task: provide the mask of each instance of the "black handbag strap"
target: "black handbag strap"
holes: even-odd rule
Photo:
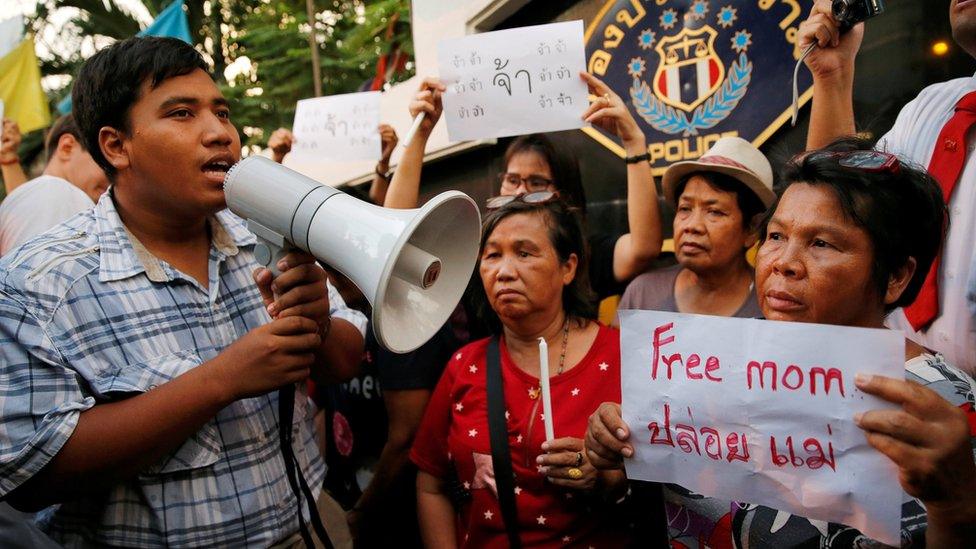
[[[502,518],[505,525],[510,547],[516,549],[522,547],[518,531],[518,520],[514,488],[514,474],[509,446],[505,412],[503,381],[499,348],[499,340],[497,336],[491,338],[487,350],[486,386],[490,442],[494,474]]]

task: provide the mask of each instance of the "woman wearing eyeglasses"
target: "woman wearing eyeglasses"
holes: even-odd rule
[[[894,156],[871,150],[866,142],[849,139],[794,159],[784,170],[785,189],[762,228],[755,272],[759,305],[766,319],[883,329],[886,313],[914,301],[943,239],[946,210],[939,185],[926,173],[900,162]],[[934,352],[906,339],[904,378],[857,377],[857,388],[897,405],[896,409],[871,411],[851,419],[863,430],[869,444],[890,459],[898,469],[898,480],[909,497],[902,505],[902,547],[976,547],[976,493],[974,380]],[[759,505],[689,494],[684,499],[669,501],[667,512],[672,545],[724,547],[806,547],[837,548],[881,546],[849,526],[811,520]],[[620,471],[624,466],[623,457],[634,453],[618,404],[604,403],[591,418],[586,440],[587,453],[596,467]]]
[[[618,136],[626,152],[628,221],[630,232],[621,236],[597,231],[587,240],[591,251],[590,282],[600,299],[621,293],[629,280],[647,269],[660,252],[662,240],[656,190],[648,161],[646,139],[622,99],[598,78],[584,72],[579,74],[596,98],[583,115],[583,120]],[[499,177],[499,195],[506,196],[545,191],[559,193],[566,202],[580,210],[585,221],[586,201],[576,159],[558,147],[544,134],[532,134],[515,139],[508,148],[504,158],[505,170]],[[417,204],[425,144],[442,113],[441,95],[446,89],[437,78],[426,78],[409,108],[412,117],[422,112],[427,114],[417,133],[407,147],[394,175],[384,205],[395,208],[414,208]]]
[[[426,547],[544,547],[575,546],[620,547],[625,543],[628,530],[615,519],[619,511],[602,496],[608,480],[596,472],[584,455],[582,438],[589,413],[604,400],[620,400],[618,331],[595,322],[596,307],[586,280],[586,250],[578,218],[562,200],[529,195],[515,197],[488,214],[483,227],[479,272],[495,336],[463,346],[449,362],[427,408],[410,456],[419,468],[417,483],[419,518]],[[553,418],[544,416],[541,396],[539,338],[547,341]],[[550,420],[556,438],[546,442],[546,424]],[[502,445],[492,436],[492,422],[497,428]],[[499,380],[499,391],[492,394],[491,380]],[[607,477],[620,476],[620,472],[610,471]]]

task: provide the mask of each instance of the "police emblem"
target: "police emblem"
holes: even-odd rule
[[[790,76],[800,53],[795,43],[801,16],[812,7],[813,0],[656,0],[616,0],[608,1],[586,31],[588,70],[602,79],[622,97],[630,99],[630,107],[646,135],[655,175],[659,175],[672,162],[697,158],[722,136],[737,135],[760,145],[787,120],[791,101]],[[610,137],[594,127],[583,130],[622,157],[623,152]],[[803,76],[801,103],[810,100],[812,82],[808,74]]]

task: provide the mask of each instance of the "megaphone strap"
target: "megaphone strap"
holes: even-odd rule
[[[326,549],[335,549],[321,520],[314,497],[300,469],[292,447],[292,427],[294,411],[295,387],[292,383],[279,390],[279,434],[281,450],[288,482],[299,504],[298,509],[299,532],[307,548],[314,549],[315,545],[304,519],[301,509],[301,504],[303,493],[308,508],[312,525],[314,530]]]

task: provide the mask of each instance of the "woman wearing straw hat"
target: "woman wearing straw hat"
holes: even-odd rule
[[[619,309],[639,309],[743,317],[760,317],[754,287],[754,272],[746,258],[746,251],[754,245],[757,237],[756,228],[765,210],[774,200],[772,168],[764,155],[747,141],[737,137],[726,137],[721,139],[698,160],[675,163],[665,172],[662,185],[666,200],[676,209],[673,228],[677,265],[644,273],[633,280],[627,288],[619,305]]]

